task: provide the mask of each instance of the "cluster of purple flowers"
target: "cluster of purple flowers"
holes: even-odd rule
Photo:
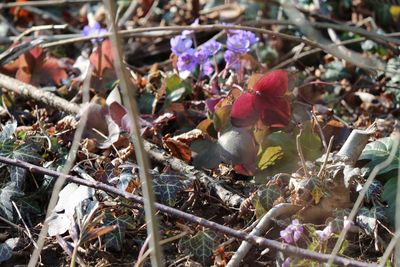
[[[222,48],[222,44],[214,40],[211,40],[204,44],[198,49],[196,50],[192,48],[193,42],[189,31],[189,34],[186,32],[181,35],[175,37],[170,40],[171,49],[178,57],[177,66],[179,71],[187,71],[191,72],[199,63],[202,73],[206,75],[211,75],[214,70],[211,62],[209,58],[213,56]]]
[[[170,40],[171,48],[172,52],[178,56],[177,67],[179,71],[188,71],[190,72],[195,69],[198,64],[202,73],[209,76],[215,71],[210,60],[210,58],[216,55],[222,48],[222,44],[214,40],[210,40],[197,49],[196,50],[192,48],[193,43],[192,36],[193,31],[185,31],[180,35],[175,37]],[[254,33],[248,31],[238,30],[229,30],[226,45],[227,50],[224,53],[224,58],[228,66],[226,67],[236,69],[238,65],[241,53],[242,54],[248,53],[253,45],[259,40]],[[191,25],[195,25],[195,23]]]
[[[293,220],[291,224],[284,229],[285,230],[280,231],[280,235],[283,240],[288,244],[292,244],[293,242],[297,242],[300,238],[304,230],[304,227],[300,224],[299,220],[295,219],[296,220]]]

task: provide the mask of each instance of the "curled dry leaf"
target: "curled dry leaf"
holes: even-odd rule
[[[205,136],[204,135],[202,131],[198,129],[194,129],[186,133],[173,137],[164,137],[163,140],[164,144],[170,151],[172,155],[183,160],[187,162],[190,162],[192,158],[191,153],[190,145],[193,141],[201,139]]]

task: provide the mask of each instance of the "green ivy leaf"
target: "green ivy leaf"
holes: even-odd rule
[[[280,188],[273,184],[271,185],[264,185],[260,186],[257,192],[260,202],[264,209],[267,211],[273,207],[273,203],[279,198],[280,194]]]
[[[176,203],[178,193],[184,189],[184,185],[177,175],[162,174],[160,175],[154,175],[153,184],[154,182],[154,190],[157,201],[163,204],[173,207]]]
[[[217,240],[217,234],[211,231],[207,230],[208,231],[199,231],[195,236],[191,237],[184,237],[180,240],[179,247],[183,250],[188,252],[192,255],[194,259],[205,266],[209,266],[211,262],[211,257],[218,244],[216,238]]]
[[[0,154],[1,156],[24,161],[32,163],[37,163],[39,160],[39,156],[37,153],[38,149],[36,145],[32,142],[28,141],[21,145],[15,145],[15,140],[6,140],[0,144]],[[21,190],[23,186],[25,181],[25,176],[27,171],[24,169],[19,167],[11,166],[10,171],[11,181],[15,182],[17,187]]]
[[[0,142],[6,141],[8,139],[12,139],[17,127],[17,122],[15,121],[8,121],[3,127],[1,132],[0,133]]]
[[[14,208],[11,201],[12,201],[24,195],[24,194],[16,184],[16,182],[9,182],[1,189],[0,190],[0,203],[2,203],[0,206],[0,214],[2,214],[8,219],[12,221],[14,220]]]
[[[115,250],[116,251],[121,251],[125,240],[126,229],[134,229],[135,225],[132,216],[124,215],[120,216],[116,216],[110,212],[105,212],[104,225],[109,226],[118,226],[114,230],[104,235],[105,245],[106,248]]]
[[[391,137],[386,137],[377,140],[366,145],[359,158],[359,160],[369,160],[366,166],[368,168],[371,170],[377,165],[387,159],[393,147],[394,141]],[[386,168],[380,170],[378,175],[394,170],[398,169],[400,162],[400,156],[397,152],[394,159]]]

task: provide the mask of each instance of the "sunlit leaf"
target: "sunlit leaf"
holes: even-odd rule
[[[269,167],[270,166],[275,164],[277,160],[281,159],[283,156],[282,148],[279,146],[270,146],[272,147],[267,147],[263,152],[262,150],[261,155],[259,155],[258,168],[261,170],[263,170]]]
[[[359,160],[369,160],[368,164],[366,165],[370,170],[378,164],[386,160],[390,153],[394,143],[394,139],[390,137],[386,137],[377,140],[366,145],[359,158]],[[394,160],[386,167],[380,170],[378,174],[382,174],[399,168],[400,161],[400,157],[398,151],[395,155]]]

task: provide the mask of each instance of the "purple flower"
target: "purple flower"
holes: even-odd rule
[[[194,31],[192,30],[184,30],[183,32],[182,30],[182,35],[187,36],[188,36],[194,33]],[[199,24],[199,18],[195,19],[194,22],[189,26],[198,26]]]
[[[249,41],[250,42],[250,46],[254,45],[259,39],[254,33],[250,31],[240,30],[229,30],[229,33],[232,35],[239,35],[243,40],[245,39]]]
[[[291,224],[284,229],[285,230],[280,231],[280,234],[283,239],[287,243],[297,242],[300,238],[304,230],[304,227],[300,224],[299,220],[295,219],[296,220],[293,220]]]
[[[290,230],[286,228],[286,229],[280,231],[280,235],[281,237],[285,242],[289,244],[293,243],[294,239],[293,241],[292,231],[290,231]]]
[[[291,223],[288,227],[293,233],[294,241],[297,242],[301,236],[302,232],[303,234],[304,229],[302,225],[303,224],[300,224],[299,220],[296,219],[292,221],[292,225]]]
[[[95,36],[104,34],[108,33],[106,29],[101,27],[101,25],[97,22],[93,22],[95,23],[90,23],[84,27],[82,31],[82,35],[86,37]],[[94,44],[96,42],[100,42],[103,40],[99,38],[94,38],[91,40]]]
[[[238,70],[239,66],[239,59],[240,61],[239,55],[229,50],[226,50],[224,54],[224,58],[227,64],[227,68],[232,68],[230,69]]]
[[[211,40],[203,44],[203,48],[206,53],[208,53],[208,55],[214,55],[221,49],[222,45],[222,44],[214,40]]]
[[[180,35],[170,39],[171,50],[178,56],[190,49],[192,45],[192,40],[186,36],[182,35]]]
[[[179,71],[191,71],[196,67],[197,61],[197,60],[194,54],[194,50],[192,49],[188,49],[187,51],[180,54],[178,58],[177,65]]]
[[[200,50],[195,52],[195,56],[197,60],[198,63],[201,64],[205,64],[208,60],[208,53],[207,53],[202,49]]]
[[[324,242],[328,240],[329,239],[331,234],[332,234],[332,227],[330,222],[323,230],[316,230],[316,233],[318,238],[320,242]]]
[[[282,267],[290,267],[290,262],[291,260],[289,256],[288,259],[287,257],[283,263],[282,262]]]
[[[201,67],[202,69],[202,73],[208,76],[212,76],[211,75],[214,71],[214,69],[210,61],[208,59],[208,61],[204,63]]]
[[[242,35],[236,34],[234,35],[228,36],[226,45],[228,49],[236,53],[242,54],[250,51],[250,42],[247,38],[243,38]]]

